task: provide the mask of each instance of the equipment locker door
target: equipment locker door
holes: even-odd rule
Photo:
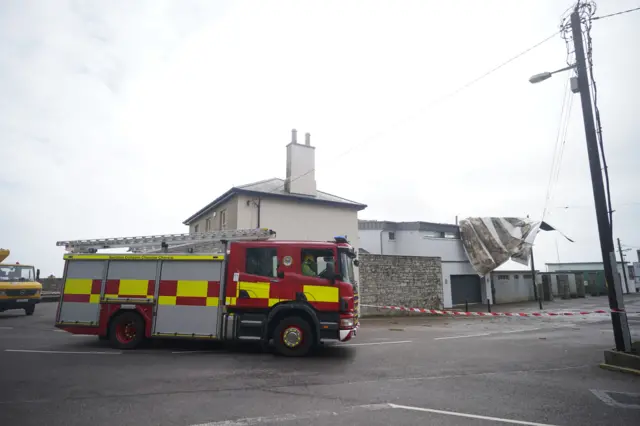
[[[106,265],[106,261],[90,260],[69,260],[67,266],[65,280],[58,315],[57,323],[85,325],[97,325],[99,316],[100,300],[101,288],[105,273]]]
[[[221,274],[223,262],[211,260],[205,261],[173,260],[162,262],[159,284],[157,309],[154,324],[153,334],[161,336],[186,336],[216,338],[217,334]]]

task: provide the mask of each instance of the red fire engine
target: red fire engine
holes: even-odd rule
[[[137,347],[144,339],[161,337],[220,340],[252,340],[268,344],[272,339],[278,353],[288,356],[304,356],[316,343],[333,340],[348,342],[358,331],[358,289],[353,267],[358,265],[355,251],[344,237],[336,237],[332,242],[274,241],[275,232],[268,229],[250,229],[201,233],[57,242],[57,246],[65,246],[70,253],[65,255],[64,284],[56,318],[56,327],[74,334],[96,335],[111,342],[113,348],[130,349]],[[223,254],[195,254],[196,247],[206,243],[223,244]],[[97,253],[101,249],[128,247],[134,253],[118,254]]]

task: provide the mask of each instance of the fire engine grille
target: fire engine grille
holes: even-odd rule
[[[32,296],[36,294],[38,290],[34,289],[12,289],[10,290],[5,290],[7,296],[19,297],[20,296]]]

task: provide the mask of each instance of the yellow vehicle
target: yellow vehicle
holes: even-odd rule
[[[42,285],[38,282],[40,271],[28,265],[0,263],[0,312],[12,309],[24,309],[26,315],[33,315],[35,310],[35,306],[41,299]],[[0,262],[7,258],[11,251],[4,249],[0,249]]]

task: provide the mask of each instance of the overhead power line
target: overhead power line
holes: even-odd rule
[[[557,31],[503,62],[486,72],[473,79],[449,93],[437,99],[426,107],[421,109],[420,112],[433,107],[453,97],[494,73],[509,64],[555,37],[561,31]],[[368,143],[386,131],[381,130],[349,148],[345,151],[332,158],[342,157],[360,146]],[[315,171],[315,167],[306,172],[290,180],[289,182],[294,182]],[[408,121],[410,117],[405,118],[393,124],[389,129],[394,128]],[[273,193],[281,190],[285,185],[281,185],[268,193]]]
[[[606,15],[598,16],[592,18],[592,20],[596,20],[608,18],[628,13],[636,11],[640,11],[640,7],[635,7],[637,8],[634,8],[618,12]]]

